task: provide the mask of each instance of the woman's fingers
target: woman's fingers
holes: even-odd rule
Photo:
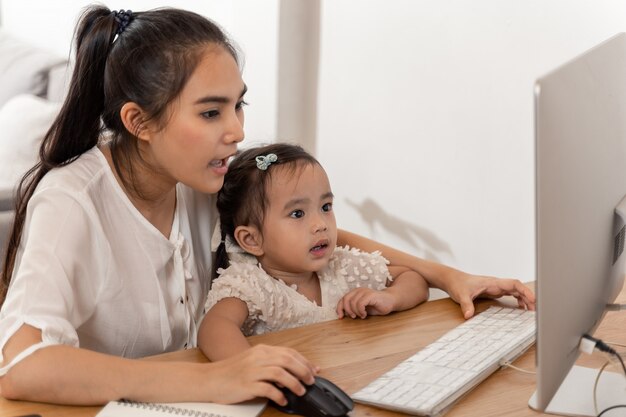
[[[459,304],[466,319],[470,318],[475,314],[474,299],[482,297],[495,298],[508,295],[516,298],[518,303],[519,307],[531,310],[535,310],[535,294],[519,280],[513,279],[503,279],[491,277],[470,275],[464,274],[465,278],[457,281],[458,283],[450,294],[455,301]]]
[[[283,406],[286,402],[286,398],[278,387],[283,386],[298,395],[303,395],[305,391],[305,385],[312,384],[319,369],[298,352],[291,348],[258,345],[228,359],[211,364],[215,372],[209,377],[219,382],[217,402],[227,403],[240,402],[256,397],[263,397],[268,398]]]
[[[256,360],[263,366],[270,368],[275,367],[286,372],[277,374],[282,377],[287,374],[292,377],[296,377],[287,380],[293,384],[293,380],[301,380],[308,385],[314,383],[314,377],[320,369],[308,361],[305,357],[295,350],[290,348],[264,345],[257,345],[251,349],[257,356]],[[290,386],[282,381],[275,381],[289,388]]]

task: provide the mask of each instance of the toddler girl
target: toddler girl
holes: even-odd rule
[[[428,299],[427,282],[416,272],[407,268],[387,266],[388,262],[379,252],[367,253],[348,247],[337,247],[337,229],[333,209],[333,195],[327,175],[317,160],[297,145],[273,144],[242,151],[231,163],[222,188],[218,193],[217,202],[220,219],[213,246],[217,247],[214,280],[206,302],[206,315],[200,327],[198,344],[209,360],[219,360],[244,350],[250,346],[244,337],[343,317],[364,318],[368,315],[382,315],[411,308]]]

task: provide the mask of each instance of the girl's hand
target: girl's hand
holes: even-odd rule
[[[359,317],[363,319],[370,315],[384,315],[388,314],[394,310],[396,299],[391,293],[384,291],[379,291],[368,288],[356,288],[347,293],[338,303],[336,309],[339,319],[347,316],[354,318]]]
[[[306,392],[303,383],[309,385],[314,383],[314,376],[319,371],[318,367],[313,365],[298,352],[290,348],[262,345],[257,345],[245,351],[230,358],[209,364],[212,370],[208,377],[213,383],[216,395],[213,401],[227,404],[240,402],[259,397],[268,398],[281,405],[286,405],[287,401],[283,394],[274,384],[286,387],[297,395],[302,395]]]
[[[520,308],[535,310],[535,293],[518,280],[514,279],[503,279],[485,276],[472,275],[458,271],[454,271],[455,275],[449,281],[449,288],[446,289],[451,298],[459,304],[466,319],[471,318],[475,312],[473,300],[479,297],[488,298],[496,298],[507,295],[515,297]]]

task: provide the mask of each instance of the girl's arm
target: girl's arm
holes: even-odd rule
[[[508,295],[516,297],[520,307],[535,310],[535,294],[518,280],[512,279],[502,279],[491,277],[468,274],[450,267],[416,257],[355,234],[339,229],[338,240],[338,246],[348,245],[368,252],[381,251],[383,256],[390,261],[391,266],[403,266],[413,270],[423,277],[430,287],[438,288],[447,292],[453,300],[460,304],[465,318],[470,318],[474,313],[473,300],[480,296],[493,298]]]
[[[395,311],[403,311],[414,307],[428,299],[429,294],[427,282],[416,272],[406,267],[390,266],[389,270],[390,274],[394,279],[388,287],[382,290],[378,290],[366,287],[355,288],[342,297],[335,308],[340,319],[345,316],[365,318],[369,315],[385,315]]]
[[[250,344],[242,333],[241,328],[249,314],[247,306],[245,302],[237,298],[230,297],[221,299],[207,312],[200,326],[198,334],[198,346],[209,360],[215,361],[227,358],[244,351],[250,348]]]
[[[8,399],[15,399],[62,404],[87,405],[97,405],[121,398],[146,402],[186,402],[199,401],[223,403],[235,403],[258,397],[266,397],[285,405],[285,397],[271,382],[286,386],[298,395],[304,394],[305,389],[300,380],[308,384],[313,383],[316,370],[303,356],[291,349],[258,345],[230,359],[214,363],[165,362],[128,359],[63,345],[42,348],[16,364],[0,380],[0,395]],[[9,340],[3,350],[5,364],[9,363],[23,349],[41,341],[41,331],[24,324]]]

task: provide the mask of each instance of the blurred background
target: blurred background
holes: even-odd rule
[[[591,47],[626,29],[626,2],[619,0],[368,0],[212,0],[200,1],[113,0],[103,3],[110,8],[138,11],[165,5],[190,9],[217,21],[234,38],[245,58],[243,75],[248,87],[245,144],[280,140],[300,143],[317,157],[328,171],[336,198],[335,209],[339,226],[409,252],[470,272],[533,281],[535,273],[533,88],[536,79]],[[73,0],[40,1],[0,0],[0,99],[8,61],[14,62],[1,44],[8,37],[69,61],[73,26],[87,1]],[[2,126],[3,120],[16,121],[13,115],[3,115],[9,101],[0,102],[0,149],[9,149],[13,140]],[[50,102],[59,99],[36,93]]]

